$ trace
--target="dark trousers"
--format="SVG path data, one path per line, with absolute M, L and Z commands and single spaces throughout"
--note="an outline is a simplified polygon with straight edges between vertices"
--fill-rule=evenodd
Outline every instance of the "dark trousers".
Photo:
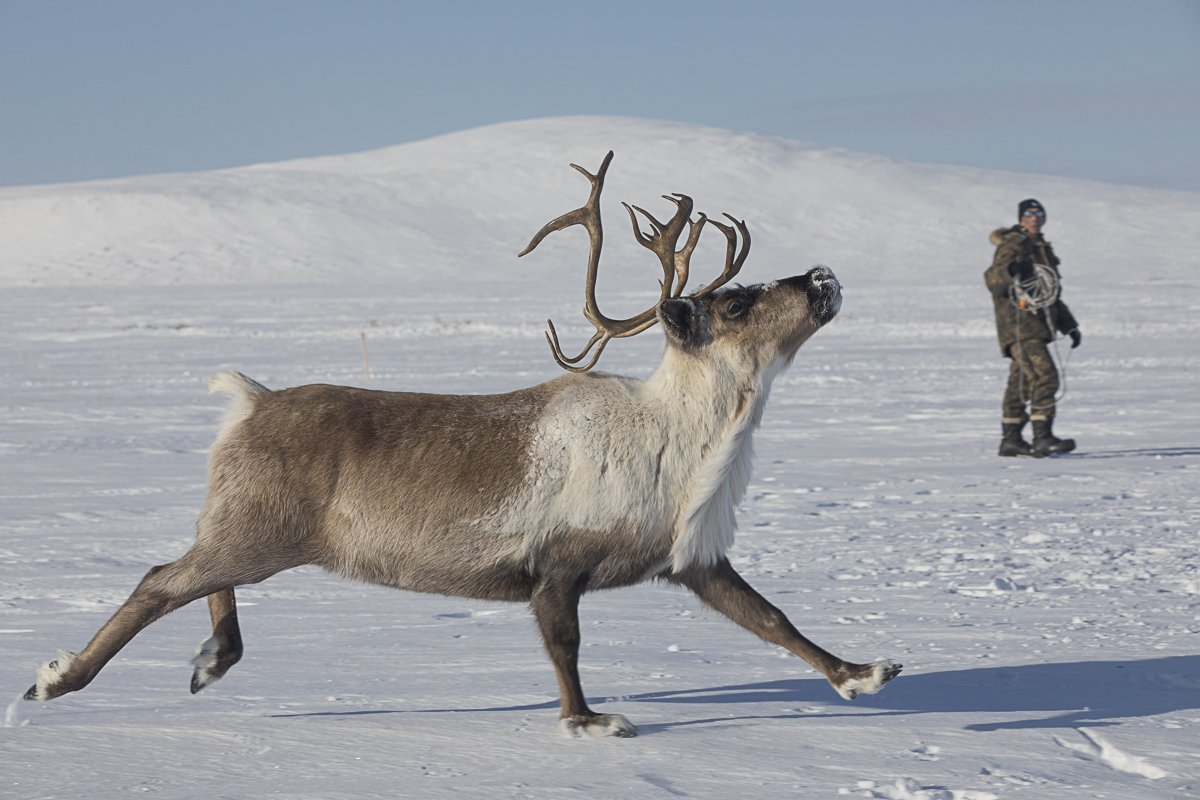
M 1010 369 L 1002 407 L 1003 422 L 1022 424 L 1028 420 L 1053 420 L 1055 413 L 1055 398 L 1059 388 L 1059 377 L 1057 369 L 1044 340 L 1026 339 L 1014 343 L 1009 349 Z

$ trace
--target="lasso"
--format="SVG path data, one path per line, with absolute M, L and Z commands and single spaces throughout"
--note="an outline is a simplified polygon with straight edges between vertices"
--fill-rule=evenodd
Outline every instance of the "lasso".
M 1023 280 L 1014 276 L 1011 299 L 1018 308 L 1035 311 L 1047 308 L 1057 301 L 1061 288 L 1058 276 L 1051 267 L 1041 264 L 1034 264 L 1031 276 Z

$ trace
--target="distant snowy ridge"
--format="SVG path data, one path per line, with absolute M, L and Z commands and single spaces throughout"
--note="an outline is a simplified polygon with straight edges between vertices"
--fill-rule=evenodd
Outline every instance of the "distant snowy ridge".
M 776 277 L 824 261 L 843 274 L 903 279 L 977 277 L 991 257 L 986 235 L 999 224 L 1013 224 L 1018 200 L 1038 196 L 1050 209 L 1049 235 L 1072 268 L 1108 273 L 1135 267 L 1139 279 L 1173 280 L 1192 277 L 1194 268 L 1169 254 L 1194 251 L 1200 223 L 1200 193 L 1153 190 L 1053 177 L 911 163 L 781 139 L 697 126 L 637 119 L 581 116 L 501 124 L 373 151 L 205 172 L 156 175 L 94 182 L 0 189 L 0 285 L 137 285 L 343 282 L 411 284 L 457 279 L 569 283 L 582 271 L 585 241 L 563 233 L 520 262 L 514 256 L 544 222 L 584 202 L 588 183 L 566 165 L 572 161 L 594 171 L 609 148 L 617 152 L 605 189 L 606 258 L 601 269 L 613 282 L 657 278 L 654 257 L 634 246 L 620 201 L 631 202 L 666 217 L 670 209 L 658 196 L 670 192 L 688 193 L 710 217 L 726 211 L 747 220 L 755 240 L 746 280 Z M 715 243 L 705 261 L 720 263 Z

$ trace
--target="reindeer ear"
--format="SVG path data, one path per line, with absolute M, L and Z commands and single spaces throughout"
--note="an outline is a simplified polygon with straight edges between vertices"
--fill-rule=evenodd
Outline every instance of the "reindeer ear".
M 711 319 L 706 306 L 702 303 L 689 297 L 668 298 L 658 306 L 657 315 L 670 341 L 676 345 L 685 349 L 695 349 L 709 344 L 712 339 Z

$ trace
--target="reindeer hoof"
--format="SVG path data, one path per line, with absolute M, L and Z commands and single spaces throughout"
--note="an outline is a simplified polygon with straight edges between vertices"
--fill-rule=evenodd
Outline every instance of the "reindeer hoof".
M 903 665 L 886 660 L 882 660 L 866 665 L 857 665 L 851 675 L 838 683 L 833 683 L 834 688 L 845 700 L 854 700 L 861 694 L 873 694 L 878 692 L 884 684 L 896 677 L 902 671 Z
M 585 735 L 595 737 L 611 736 L 621 738 L 629 738 L 637 736 L 637 729 L 630 721 L 620 714 L 596 714 L 588 716 L 581 715 L 563 718 L 559 721 L 558 729 L 561 734 L 575 738 L 581 738 Z
M 57 657 L 41 665 L 38 669 L 36 683 L 27 690 L 23 696 L 27 700 L 46 701 L 67 693 L 78 687 L 66 687 L 61 685 L 63 674 L 70 668 L 74 654 L 60 650 Z
M 191 660 L 194 669 L 190 684 L 190 693 L 195 694 L 218 680 L 225 675 L 229 668 L 241 658 L 241 651 L 221 654 L 219 641 L 214 637 L 206 640 L 199 645 L 194 656 Z

